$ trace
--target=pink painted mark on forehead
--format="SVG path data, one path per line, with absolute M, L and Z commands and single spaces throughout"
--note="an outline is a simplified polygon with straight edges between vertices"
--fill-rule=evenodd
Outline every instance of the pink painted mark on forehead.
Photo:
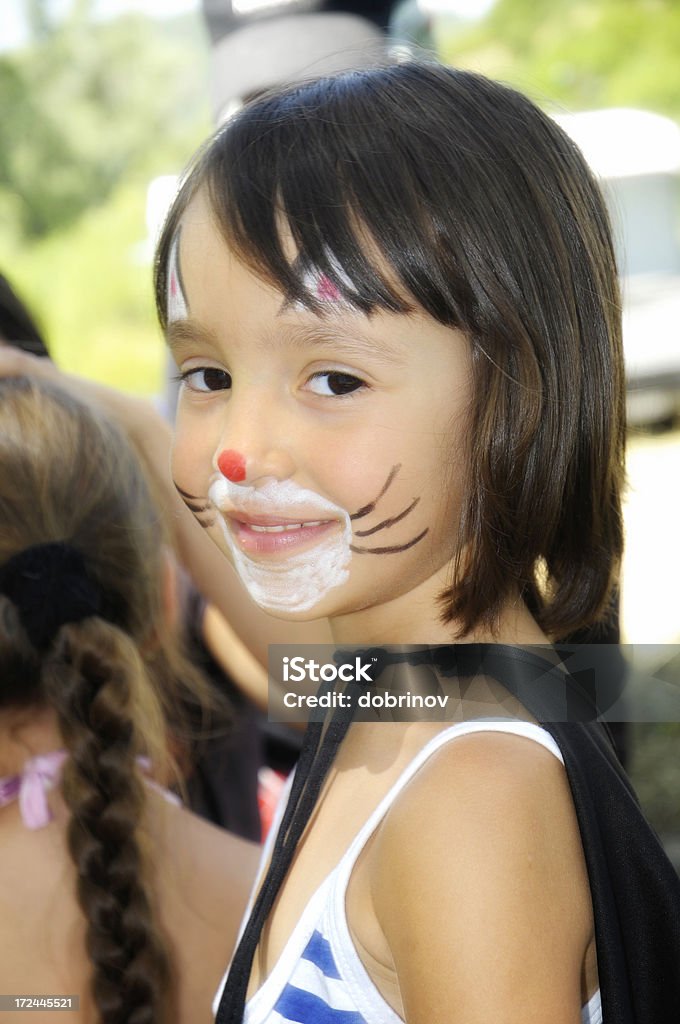
M 226 479 L 234 483 L 241 482 L 246 478 L 246 466 L 244 457 L 239 453 L 233 450 L 226 450 L 221 452 L 217 459 L 217 465 L 220 472 Z
M 350 308 L 352 303 L 343 294 L 339 286 L 335 284 L 328 274 L 317 267 L 312 267 L 304 273 L 303 282 L 305 290 L 320 303 L 338 305 Z M 334 276 L 348 291 L 353 292 L 354 288 L 351 281 L 331 252 L 327 250 L 326 254 Z
M 316 286 L 315 297 L 321 301 L 337 302 L 342 301 L 342 295 L 337 287 L 323 272 L 319 277 Z

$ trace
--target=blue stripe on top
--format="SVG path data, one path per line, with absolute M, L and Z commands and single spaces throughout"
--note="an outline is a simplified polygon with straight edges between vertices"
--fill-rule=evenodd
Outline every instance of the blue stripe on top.
M 294 969 L 273 1008 L 287 1022 L 298 1024 L 367 1024 L 363 1015 L 355 1010 L 334 1007 L 332 987 L 342 981 L 330 943 L 317 928 L 313 933 L 301 955 L 300 966 L 305 962 L 312 966 L 313 970 Z
M 310 961 L 316 965 L 323 975 L 330 978 L 339 979 L 341 978 L 328 941 L 317 929 L 313 934 L 301 956 L 304 959 Z
M 339 1010 L 329 1006 L 321 996 L 314 993 L 297 988 L 288 982 L 276 1003 L 274 1009 L 288 1021 L 298 1024 L 366 1024 L 365 1018 L 359 1012 L 347 1010 Z

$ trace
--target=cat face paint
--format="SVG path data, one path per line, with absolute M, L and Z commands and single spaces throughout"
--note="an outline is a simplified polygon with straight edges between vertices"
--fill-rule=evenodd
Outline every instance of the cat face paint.
M 217 459 L 217 465 L 220 472 L 225 478 L 233 483 L 244 482 L 246 475 L 246 465 L 244 457 L 238 452 L 231 450 L 226 450 L 221 452 Z
M 208 499 L 222 515 L 218 519 L 235 568 L 253 600 L 262 608 L 273 611 L 303 612 L 312 609 L 333 588 L 347 580 L 352 532 L 348 513 L 320 496 L 287 480 L 281 481 L 271 480 L 258 488 L 240 485 L 220 475 L 209 487 Z
M 168 323 L 184 319 L 188 316 L 188 307 L 182 281 L 179 258 L 180 229 L 176 233 L 170 250 L 167 279 L 167 319 Z
M 351 550 L 356 553 L 381 555 L 396 554 L 407 550 L 423 540 L 430 530 L 427 526 L 404 543 L 376 547 L 351 545 Z M 353 534 L 358 538 L 371 536 L 396 525 L 406 519 L 420 502 L 420 498 L 416 497 L 400 512 L 364 529 L 356 529 Z M 376 499 L 358 510 L 349 517 L 352 521 L 361 519 L 375 511 L 378 504 L 387 491 L 400 470 L 402 465 L 396 464 L 391 470 L 382 489 Z
M 318 302 L 324 306 L 352 309 L 351 303 L 346 300 L 340 289 L 326 273 L 314 267 L 305 272 L 303 276 L 303 284 L 307 292 Z M 326 249 L 326 257 L 336 279 L 351 293 L 355 290 L 351 281 L 332 254 Z M 293 309 L 304 309 L 304 303 L 293 303 Z
M 325 303 L 323 314 L 288 303 L 280 288 L 253 272 L 225 242 L 204 196 L 194 197 L 182 220 L 180 284 L 191 313 L 188 322 L 168 326 L 167 339 L 182 376 L 172 462 L 174 478 L 182 497 L 217 545 L 229 556 L 253 598 L 268 611 L 289 619 L 331 618 L 336 636 L 377 636 L 381 642 L 427 642 L 441 634 L 439 597 L 456 565 L 461 497 L 467 476 L 467 411 L 471 388 L 471 358 L 465 337 L 421 312 L 406 315 L 377 310 L 367 315 L 336 296 L 344 284 L 328 266 L 327 280 L 317 274 L 315 295 Z M 416 634 L 415 616 L 426 617 L 429 625 Z
M 405 520 L 421 501 L 417 497 L 402 511 L 363 529 L 353 529 L 352 523 L 373 513 L 402 468 L 399 464 L 393 466 L 377 498 L 351 514 L 316 494 L 289 481 L 271 481 L 259 488 L 238 485 L 233 473 L 239 476 L 243 460 L 239 453 L 224 451 L 216 461 L 221 474 L 210 486 L 207 500 L 201 500 L 177 488 L 184 501 L 204 527 L 213 527 L 216 518 L 215 509 L 221 513 L 220 526 L 235 568 L 254 601 L 263 608 L 275 611 L 303 612 L 312 609 L 331 589 L 346 582 L 351 553 L 385 555 L 401 553 L 418 544 L 430 530 L 427 526 L 405 542 L 382 546 L 356 546 L 351 539 L 373 536 Z

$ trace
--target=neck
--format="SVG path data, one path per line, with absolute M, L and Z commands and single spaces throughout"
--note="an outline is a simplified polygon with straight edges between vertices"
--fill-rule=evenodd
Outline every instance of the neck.
M 0 777 L 5 777 L 21 773 L 27 760 L 38 755 L 46 754 L 63 748 L 64 742 L 58 727 L 55 712 L 50 708 L 32 708 L 21 711 L 6 711 L 0 714 Z
M 404 644 L 495 643 L 520 644 L 546 644 L 550 642 L 520 597 L 510 598 L 500 611 L 498 629 L 477 628 L 462 634 L 458 622 L 443 623 L 438 613 L 438 606 L 429 596 L 413 590 L 388 602 L 335 617 L 330 623 L 334 641 L 343 644 Z
M 479 628 L 460 635 L 460 622 L 443 623 L 439 615 L 439 606 L 427 587 L 414 589 L 386 603 L 359 610 L 329 620 L 334 642 L 340 644 L 364 645 L 371 644 L 379 645 L 394 644 L 433 645 L 460 643 L 546 644 L 550 642 L 518 595 L 509 599 L 500 611 L 497 629 Z

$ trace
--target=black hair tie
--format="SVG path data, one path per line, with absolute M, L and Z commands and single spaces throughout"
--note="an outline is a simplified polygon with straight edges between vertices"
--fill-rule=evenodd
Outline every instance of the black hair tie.
M 23 626 L 36 649 L 43 651 L 48 648 L 62 625 L 81 621 L 92 616 L 110 618 L 107 601 L 103 589 L 88 574 L 84 557 L 78 549 L 66 542 L 50 542 L 29 547 L 13 556 L 0 567 L 0 592 L 9 598 L 16 607 Z

